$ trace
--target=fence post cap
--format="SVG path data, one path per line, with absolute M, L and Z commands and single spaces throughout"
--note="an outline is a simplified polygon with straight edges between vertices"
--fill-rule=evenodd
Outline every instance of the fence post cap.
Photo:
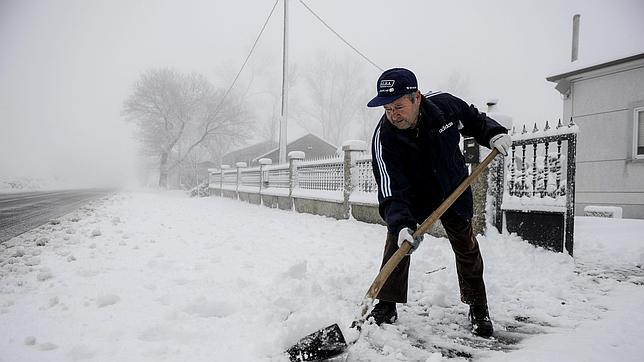
M 347 140 L 342 143 L 342 150 L 345 151 L 363 151 L 367 150 L 367 143 L 361 140 Z
M 225 165 L 221 165 L 221 169 L 223 170 L 230 169 L 230 165 L 224 164 Z
M 272 163 L 272 159 L 268 158 L 262 158 L 258 160 L 258 161 L 260 165 L 271 165 Z
M 238 162 L 234 165 L 238 168 L 245 168 L 247 167 L 247 163 L 245 162 Z
M 303 160 L 305 157 L 305 153 L 302 151 L 292 151 L 288 153 L 288 157 L 289 159 L 298 160 Z

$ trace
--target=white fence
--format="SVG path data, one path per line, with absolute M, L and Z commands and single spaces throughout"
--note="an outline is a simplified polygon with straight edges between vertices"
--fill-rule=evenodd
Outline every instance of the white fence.
M 239 163 L 232 167 L 224 165 L 219 169 L 210 169 L 209 189 L 211 194 L 225 196 L 285 209 L 294 209 L 340 218 L 347 218 L 352 211 L 352 205 L 369 206 L 374 210 L 367 210 L 367 219 L 377 218 L 377 189 L 371 166 L 371 155 L 363 141 L 348 141 L 342 147 L 343 153 L 326 158 L 305 160 L 305 153 L 297 151 L 288 154 L 289 162 L 285 164 L 272 165 L 270 159 L 261 159 L 259 166 L 249 167 L 244 163 Z
M 500 230 L 505 229 L 516 232 L 527 240 L 554 250 L 572 252 L 574 220 L 574 189 L 576 140 L 577 126 L 572 122 L 566 125 L 559 124 L 552 130 L 547 123 L 542 131 L 535 126 L 531 134 L 524 129 L 520 134 L 513 130 L 513 144 L 508 157 L 495 161 L 492 172 L 492 189 L 490 198 L 493 202 L 491 221 Z M 373 223 L 383 223 L 378 212 L 377 185 L 372 172 L 372 157 L 363 141 L 346 141 L 342 148 L 342 154 L 323 159 L 305 160 L 305 153 L 297 151 L 289 153 L 289 163 L 272 165 L 270 159 L 262 159 L 259 166 L 248 167 L 243 163 L 210 170 L 210 194 L 234 198 L 253 203 L 344 219 L 352 216 L 357 220 Z M 483 233 L 486 225 L 485 213 L 488 189 L 488 178 L 480 178 L 473 186 L 475 215 L 473 225 L 475 233 Z M 429 233 L 443 235 L 438 231 Z

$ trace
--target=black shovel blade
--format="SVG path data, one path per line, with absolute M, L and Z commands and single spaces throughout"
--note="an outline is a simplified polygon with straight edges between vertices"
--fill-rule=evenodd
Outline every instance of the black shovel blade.
M 303 338 L 296 344 L 286 351 L 291 361 L 295 362 L 310 361 L 316 361 L 328 359 L 341 354 L 347 348 L 347 344 L 341 330 L 337 324 L 332 325 L 317 331 Z

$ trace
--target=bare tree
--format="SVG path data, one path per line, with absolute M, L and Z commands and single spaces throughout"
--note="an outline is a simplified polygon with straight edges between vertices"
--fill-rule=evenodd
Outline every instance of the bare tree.
M 177 168 L 177 172 L 179 179 L 178 186 L 183 189 L 188 189 L 198 185 L 203 182 L 207 181 L 207 177 L 203 175 L 204 169 L 201 168 L 201 163 L 205 160 L 207 160 L 210 153 L 208 147 L 202 144 L 196 147 L 188 154 L 186 156 L 184 160 Z
M 332 58 L 325 55 L 320 55 L 305 76 L 307 87 L 311 94 L 311 109 L 308 113 L 307 128 L 315 127 L 320 130 L 323 138 L 337 145 L 343 141 L 352 122 L 355 122 L 360 110 L 365 107 L 365 101 L 367 95 L 363 64 L 352 58 L 346 56 L 342 59 Z
M 365 106 L 360 109 L 358 120 L 358 124 L 359 128 L 357 134 L 358 139 L 365 141 L 368 144 L 370 144 L 372 136 L 376 127 L 384 112 L 381 107 L 375 108 L 369 108 Z M 367 100 L 370 98 L 366 98 Z
M 159 187 L 168 187 L 168 173 L 182 163 L 195 148 L 203 144 L 209 144 L 225 138 L 230 142 L 241 138 L 247 121 L 243 111 L 243 105 L 239 102 L 230 101 L 222 102 L 223 92 L 215 90 L 211 83 L 203 76 L 198 74 L 182 74 L 169 69 L 155 69 L 143 73 L 134 86 L 134 92 L 124 101 L 123 114 L 138 125 L 138 138 L 142 143 L 144 152 L 149 155 L 157 155 L 159 159 Z
M 279 132 L 281 117 L 281 103 L 280 96 L 271 95 L 270 109 L 270 113 L 263 114 L 263 121 L 261 125 L 262 133 L 264 140 L 268 141 L 272 141 L 279 142 Z
M 262 88 L 259 92 L 263 101 L 263 107 L 259 107 L 261 114 L 256 115 L 260 123 L 258 127 L 262 140 L 279 142 L 279 135 L 281 118 L 282 104 L 281 72 L 276 72 L 266 66 L 278 64 L 269 64 L 265 62 L 256 67 L 254 71 L 262 74 L 263 83 Z M 289 90 L 294 88 L 299 76 L 297 65 L 294 63 L 289 65 L 289 73 L 288 84 Z M 298 119 L 297 102 L 297 98 L 292 95 L 289 99 L 289 119 Z
M 470 79 L 468 74 L 466 73 L 456 71 L 452 71 L 449 76 L 446 82 L 445 82 L 440 85 L 440 89 L 434 89 L 436 90 L 440 90 L 451 93 L 459 97 L 463 98 L 469 96 L 469 89 Z

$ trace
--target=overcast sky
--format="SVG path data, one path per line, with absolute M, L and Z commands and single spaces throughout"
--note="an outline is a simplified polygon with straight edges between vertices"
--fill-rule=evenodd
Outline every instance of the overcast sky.
M 130 138 L 131 129 L 121 116 L 122 103 L 141 72 L 154 67 L 170 67 L 179 71 L 203 73 L 219 87 L 226 88 L 243 61 L 273 5 L 274 0 L 201 1 L 49 0 L 0 0 L 0 177 L 30 174 L 50 174 L 98 177 L 127 174 L 136 166 L 136 145 Z M 420 90 L 429 91 L 445 85 L 450 76 L 459 75 L 466 85 L 465 100 L 482 108 L 489 97 L 500 98 L 500 110 L 514 117 L 515 123 L 554 120 L 561 116 L 562 102 L 554 88 L 545 79 L 570 65 L 572 15 L 581 13 L 580 62 L 616 58 L 644 51 L 644 0 L 451 1 L 307 0 L 307 4 L 338 32 L 380 67 L 408 67 L 418 75 Z M 304 9 L 298 0 L 290 0 L 290 62 L 298 65 L 309 63 L 322 52 L 332 56 L 350 54 L 363 63 L 373 89 L 380 71 L 353 53 Z M 251 67 L 275 74 L 280 73 L 282 4 L 281 0 L 251 62 Z

